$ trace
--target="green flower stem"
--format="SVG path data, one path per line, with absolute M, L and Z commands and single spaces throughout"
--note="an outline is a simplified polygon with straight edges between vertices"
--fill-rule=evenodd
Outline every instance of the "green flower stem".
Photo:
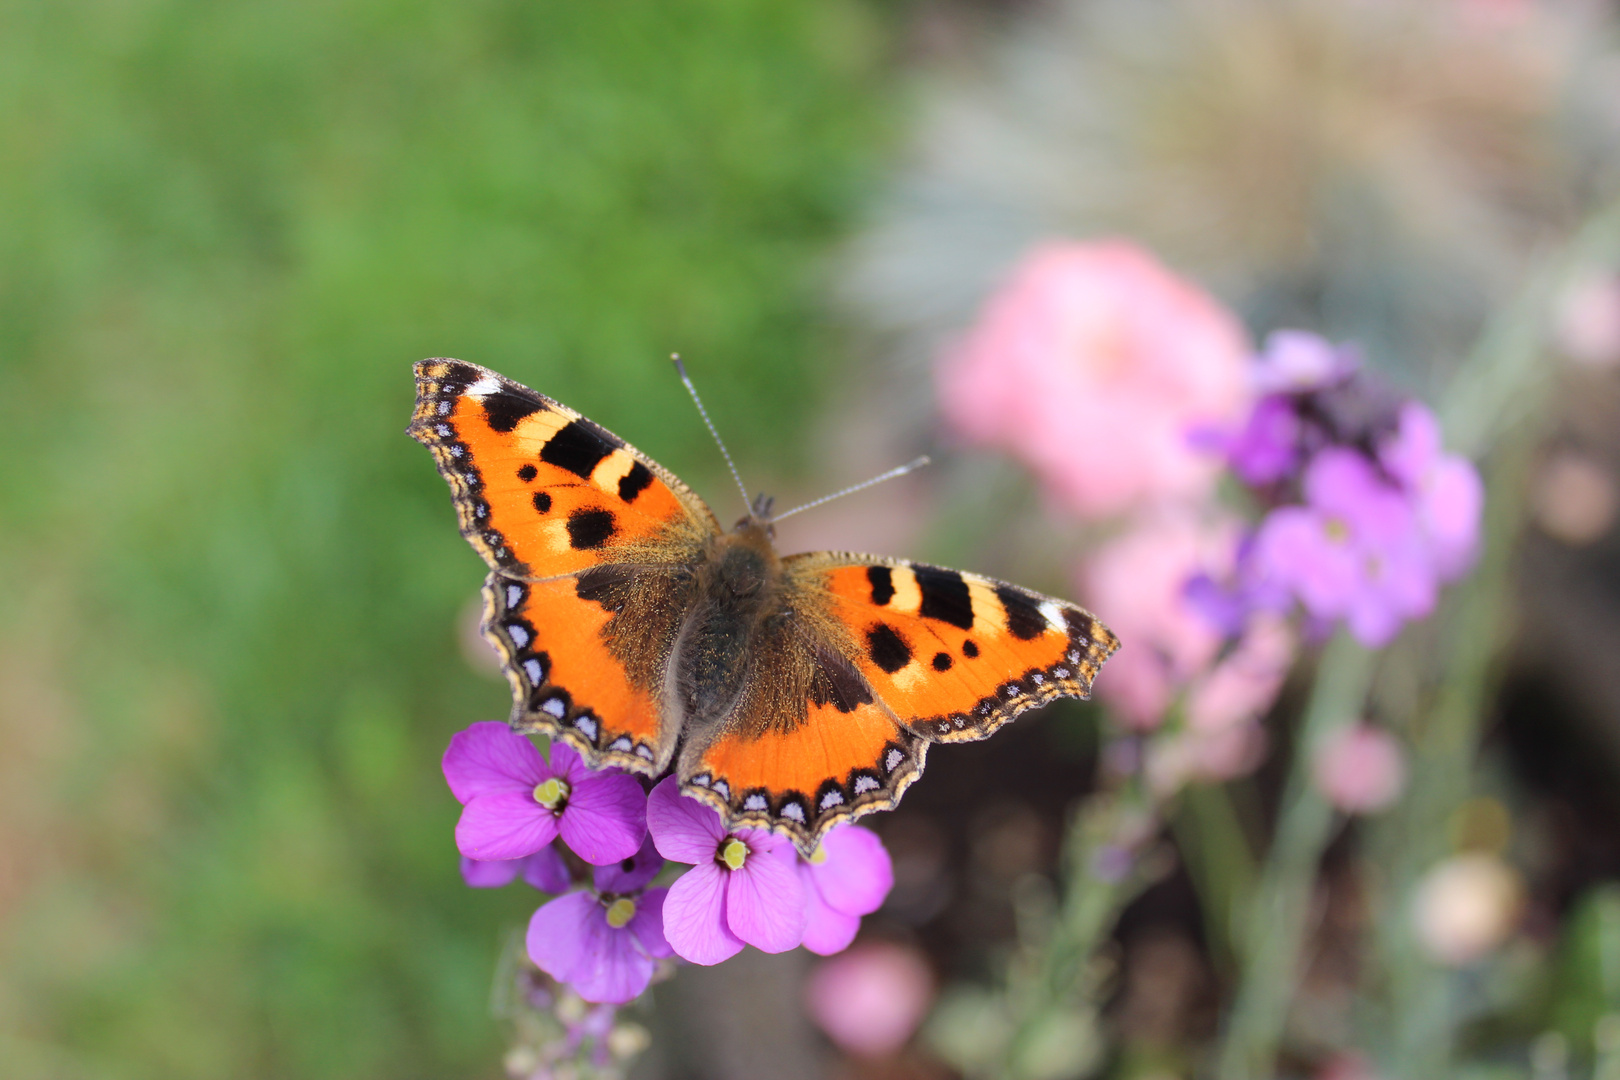
M 1520 530 L 1531 459 L 1542 436 L 1550 381 L 1544 372 L 1546 327 L 1556 300 L 1581 273 L 1620 255 L 1620 199 L 1590 218 L 1567 246 L 1550 257 L 1487 331 L 1451 386 L 1439 409 L 1449 442 L 1476 458 L 1488 452 L 1483 555 L 1474 573 L 1452 593 L 1442 610 L 1437 692 L 1431 706 L 1411 724 L 1412 757 L 1409 796 L 1372 831 L 1370 849 L 1378 865 L 1388 871 L 1373 905 L 1389 914 L 1374 929 L 1380 969 L 1370 975 L 1388 980 L 1387 1042 L 1392 1076 L 1436 1076 L 1450 1074 L 1455 1024 L 1454 981 L 1450 973 L 1429 961 L 1417 945 L 1408 913 L 1421 875 L 1449 850 L 1447 823 L 1469 794 L 1481 719 L 1492 690 L 1491 662 L 1502 646 L 1510 613 L 1511 561 Z
M 1429 961 L 1418 944 L 1408 915 L 1421 875 L 1450 850 L 1448 822 L 1470 793 L 1480 725 L 1492 689 L 1491 664 L 1503 645 L 1508 621 L 1511 561 L 1522 513 L 1520 494 L 1536 439 L 1528 430 L 1498 448 L 1487 478 L 1485 550 L 1476 572 L 1449 597 L 1441 616 L 1443 631 L 1436 664 L 1440 686 L 1431 706 L 1414 719 L 1408 732 L 1412 747 L 1408 796 L 1371 831 L 1369 850 L 1387 877 L 1374 876 L 1374 908 L 1388 913 L 1374 925 L 1375 941 L 1389 996 L 1389 1039 L 1393 1076 L 1449 1076 L 1455 1023 L 1450 974 Z
M 1015 1025 L 998 1075 L 1023 1080 L 1050 1075 L 1050 1045 L 1054 1031 L 1081 1029 L 1094 1018 L 1102 982 L 1093 960 L 1125 907 L 1170 868 L 1168 852 L 1159 846 L 1135 853 L 1109 852 L 1129 830 L 1129 819 L 1152 816 L 1152 806 L 1139 780 L 1131 780 L 1118 789 L 1095 796 L 1085 805 L 1067 831 L 1064 856 L 1066 884 L 1061 904 L 1044 942 L 1027 942 L 1024 956 L 1010 970 L 1006 1002 Z
M 1300 971 L 1300 961 L 1319 861 L 1338 819 L 1334 810 L 1316 791 L 1311 780 L 1312 748 L 1339 727 L 1360 717 L 1372 676 L 1373 655 L 1342 631 L 1330 642 L 1322 658 L 1293 759 L 1275 839 L 1255 891 L 1245 932 L 1239 941 L 1240 986 L 1217 1062 L 1219 1080 L 1263 1080 L 1270 1077 Z
M 1205 916 L 1206 934 L 1213 959 L 1224 975 L 1234 974 L 1238 964 L 1237 943 L 1243 932 L 1242 921 L 1252 899 L 1258 868 L 1237 807 L 1233 803 L 1228 784 L 1200 783 L 1189 786 L 1179 797 L 1170 822 L 1178 850 L 1192 880 Z

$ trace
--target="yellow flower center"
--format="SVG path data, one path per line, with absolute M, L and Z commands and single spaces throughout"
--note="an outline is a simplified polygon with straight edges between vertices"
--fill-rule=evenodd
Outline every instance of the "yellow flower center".
M 814 852 L 808 857 L 807 861 L 813 865 L 823 865 L 827 859 L 827 853 L 825 847 L 818 844 Z
M 551 778 L 536 786 L 533 791 L 533 796 L 536 802 L 550 810 L 558 811 L 565 805 L 570 793 L 570 787 L 566 782 L 558 778 Z
M 1345 543 L 1350 537 L 1350 530 L 1347 523 L 1338 517 L 1329 517 L 1324 523 L 1324 531 L 1328 539 L 1335 543 Z
M 636 907 L 634 901 L 627 897 L 622 897 L 613 901 L 608 907 L 606 913 L 606 919 L 610 927 L 617 929 L 622 928 L 628 924 L 635 915 Z
M 720 851 L 721 861 L 732 871 L 739 870 L 744 864 L 749 853 L 747 846 L 741 839 L 731 838 L 723 846 Z

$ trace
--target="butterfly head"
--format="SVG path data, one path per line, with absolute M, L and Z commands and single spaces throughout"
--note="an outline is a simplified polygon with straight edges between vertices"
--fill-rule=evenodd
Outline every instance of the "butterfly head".
M 754 531 L 761 532 L 767 539 L 774 540 L 774 530 L 773 515 L 774 497 L 761 492 L 752 501 L 749 514 L 738 520 L 734 528 L 735 533 Z

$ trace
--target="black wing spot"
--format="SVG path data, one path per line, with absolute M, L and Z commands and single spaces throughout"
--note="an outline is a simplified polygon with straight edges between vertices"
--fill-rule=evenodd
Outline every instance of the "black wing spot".
M 571 547 L 576 550 L 589 550 L 603 547 L 616 532 L 616 519 L 611 511 L 597 508 L 582 508 L 571 513 L 566 524 Z
M 975 658 L 979 656 L 980 650 L 976 642 L 971 639 L 966 639 L 963 644 L 962 649 L 963 655 L 968 658 Z
M 535 494 L 532 499 L 532 502 L 536 511 L 541 514 L 548 513 L 552 506 L 552 498 L 549 493 L 542 491 Z
M 871 588 L 871 598 L 873 603 L 880 606 L 887 605 L 894 595 L 891 568 L 884 566 L 869 566 L 867 570 L 867 575 Z
M 518 470 L 517 474 L 521 481 L 528 482 L 533 481 L 539 472 L 533 464 L 526 464 Z
M 1036 602 L 1020 591 L 1009 586 L 1002 585 L 997 587 L 996 594 L 1004 609 L 1009 631 L 1019 640 L 1032 640 L 1045 632 L 1048 625 Z
M 972 628 L 974 616 L 968 585 L 959 572 L 933 567 L 915 567 L 914 571 L 921 594 L 920 616 L 939 620 L 966 630 Z
M 889 674 L 894 674 L 909 664 L 912 659 L 912 651 L 908 642 L 887 623 L 877 623 L 867 632 L 868 655 L 877 666 Z
M 953 658 L 947 652 L 937 652 L 933 658 L 932 663 L 933 668 L 937 671 L 942 672 L 948 671 L 954 664 Z
M 653 480 L 653 474 L 639 460 L 620 480 L 618 486 L 618 494 L 621 500 L 627 503 L 633 503 L 640 493 L 650 486 Z
M 540 457 L 542 461 L 565 469 L 584 479 L 588 479 L 598 464 L 616 449 L 601 430 L 577 418 L 556 432 L 541 449 Z
M 542 403 L 507 391 L 501 390 L 486 396 L 481 401 L 490 427 L 497 432 L 506 433 L 510 432 L 526 417 L 543 409 Z

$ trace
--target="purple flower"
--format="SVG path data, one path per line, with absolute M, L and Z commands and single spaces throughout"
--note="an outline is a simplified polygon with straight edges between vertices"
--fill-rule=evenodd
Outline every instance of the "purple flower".
M 443 760 L 443 772 L 456 798 L 465 805 L 455 833 L 461 853 L 475 860 L 510 860 L 534 854 L 558 836 L 585 861 L 597 865 L 616 863 L 637 853 L 646 834 L 645 797 L 638 780 L 613 770 L 595 772 L 585 767 L 575 750 L 560 742 L 552 742 L 550 765 L 527 739 L 500 722 L 481 722 L 454 736 Z
M 1302 425 L 1294 401 L 1284 395 L 1272 394 L 1259 400 L 1240 433 L 1228 440 L 1224 448 L 1231 467 L 1244 482 L 1252 486 L 1262 486 L 1282 480 L 1294 471 L 1301 455 Z
M 477 888 L 497 888 L 508 884 L 521 875 L 524 881 L 540 892 L 555 894 L 566 892 L 571 883 L 571 877 L 563 858 L 553 845 L 549 844 L 539 851 L 521 859 L 499 860 L 476 860 L 463 855 L 460 860 L 461 873 L 467 885 Z
M 717 813 L 705 804 L 682 795 L 673 776 L 656 785 L 648 799 L 648 827 L 660 853 L 670 860 L 696 864 L 670 887 L 665 913 L 665 933 L 676 954 L 696 964 L 714 965 L 736 954 L 748 943 L 773 954 L 797 947 L 804 935 L 807 915 L 804 883 L 795 865 L 796 852 L 788 839 L 757 828 L 726 832 Z
M 810 951 L 823 955 L 837 954 L 849 946 L 858 931 L 861 917 L 878 909 L 894 884 L 891 859 L 877 835 L 864 827 L 849 825 L 834 828 L 825 836 L 811 859 L 799 858 L 798 868 L 804 880 L 807 915 L 802 944 Z
M 1421 617 L 1433 609 L 1438 580 L 1412 504 L 1404 491 L 1385 480 L 1368 458 L 1348 449 L 1332 447 L 1319 452 L 1307 467 L 1304 478 L 1306 505 L 1279 507 L 1265 519 L 1256 538 L 1255 559 L 1262 576 L 1296 594 L 1312 617 L 1344 620 L 1355 637 L 1369 647 L 1379 647 L 1392 639 L 1404 620 Z
M 642 890 L 664 865 L 649 840 L 638 853 L 619 864 L 598 867 L 593 873 L 594 890 L 580 890 L 557 898 L 540 907 L 531 919 L 526 938 L 527 949 L 536 966 L 559 981 L 569 984 L 586 1002 L 625 1003 L 644 992 L 661 958 L 672 955 L 663 930 L 663 911 L 669 889 Z
M 1301 393 L 1320 389 L 1341 382 L 1355 372 L 1358 365 L 1355 350 L 1337 346 L 1318 335 L 1300 330 L 1277 330 L 1268 335 L 1263 352 L 1256 357 L 1251 377 L 1253 388 L 1261 394 Z
M 1476 552 L 1484 494 L 1482 481 L 1472 464 L 1462 456 L 1442 454 L 1440 426 L 1431 411 L 1418 402 L 1408 402 L 1400 410 L 1398 431 L 1379 445 L 1379 460 L 1388 473 L 1404 484 L 1414 498 L 1421 527 L 1428 541 L 1441 580 L 1453 580 L 1468 568 Z

